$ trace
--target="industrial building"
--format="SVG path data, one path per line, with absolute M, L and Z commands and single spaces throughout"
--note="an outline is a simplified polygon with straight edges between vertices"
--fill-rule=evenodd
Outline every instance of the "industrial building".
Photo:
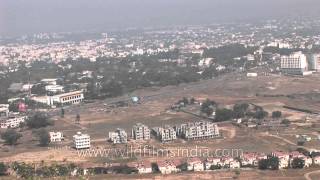
M 132 138 L 136 140 L 149 140 L 150 138 L 150 130 L 146 125 L 139 123 L 137 123 L 137 124 L 133 126 L 132 133 Z

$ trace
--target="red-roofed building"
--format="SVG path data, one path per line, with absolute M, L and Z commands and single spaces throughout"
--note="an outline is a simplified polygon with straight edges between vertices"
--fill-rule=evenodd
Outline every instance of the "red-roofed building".
M 179 171 L 180 170 L 176 167 L 180 165 L 180 161 L 176 160 L 170 161 L 172 160 L 163 160 L 165 161 L 161 161 L 157 162 L 158 167 L 160 172 L 163 174 L 169 174 L 174 173 Z
M 190 171 L 204 171 L 204 164 L 200 158 L 194 157 L 195 158 L 191 158 L 187 160 L 187 166 L 188 164 L 187 169 Z

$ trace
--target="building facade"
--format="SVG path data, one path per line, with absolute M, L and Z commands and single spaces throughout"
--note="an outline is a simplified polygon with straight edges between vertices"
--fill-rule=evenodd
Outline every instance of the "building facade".
M 281 56 L 281 71 L 286 74 L 301 75 L 305 72 L 308 71 L 308 64 L 306 55 L 301 52 L 296 52 L 288 56 Z
M 24 123 L 27 118 L 27 116 L 17 116 L 19 115 L 15 116 L 4 117 L 0 119 L 0 127 L 3 128 L 15 128 L 19 127 L 21 123 Z
M 77 132 L 77 134 L 73 136 L 73 140 L 75 148 L 78 149 L 86 149 L 91 147 L 91 145 L 90 136 L 87 134 L 82 134 L 81 132 Z
M 113 132 L 109 132 L 109 140 L 114 144 L 128 143 L 127 142 L 127 134 L 125 130 L 118 128 L 117 130 Z
M 177 134 L 188 140 L 193 139 L 202 139 L 219 137 L 220 136 L 219 129 L 217 125 L 217 124 L 210 122 L 202 121 L 200 122 L 184 124 L 177 128 Z
M 139 123 L 137 123 L 137 124 L 133 126 L 132 133 L 132 138 L 136 140 L 149 140 L 150 138 L 150 130 L 146 125 Z
M 63 133 L 61 132 L 49 132 L 50 140 L 50 142 L 59 142 L 63 140 L 64 138 Z
M 0 104 L 0 117 L 8 117 L 9 115 L 9 104 Z

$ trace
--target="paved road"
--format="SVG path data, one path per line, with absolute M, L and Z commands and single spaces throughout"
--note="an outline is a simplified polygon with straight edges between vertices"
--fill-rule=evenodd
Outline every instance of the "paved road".
M 320 170 L 316 170 L 316 171 L 309 172 L 305 174 L 304 175 L 305 179 L 308 180 L 316 180 L 320 179 Z M 319 174 L 318 178 L 317 176 L 318 179 L 313 178 L 315 179 L 313 179 L 309 176 L 313 174 Z

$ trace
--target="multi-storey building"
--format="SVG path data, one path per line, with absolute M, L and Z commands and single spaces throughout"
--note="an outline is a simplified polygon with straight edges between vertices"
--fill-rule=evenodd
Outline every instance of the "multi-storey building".
M 175 129 L 177 129 L 177 134 L 180 136 L 189 140 L 190 139 L 201 139 L 218 137 L 220 136 L 219 131 L 217 124 L 209 122 L 203 121 L 199 122 L 193 123 L 183 124 L 179 127 Z
M 11 117 L 11 115 L 8 117 L 4 117 L 0 118 L 0 127 L 3 128 L 15 128 L 19 127 L 21 123 L 25 122 L 25 121 L 27 118 L 27 116 L 12 115 Z
M 127 134 L 125 130 L 118 128 L 117 130 L 113 132 L 109 132 L 109 139 L 112 143 L 116 144 L 127 143 Z
M 137 123 L 137 124 L 133 126 L 132 133 L 132 138 L 136 140 L 146 140 L 150 139 L 150 130 L 146 125 L 139 123 Z
M 9 104 L 0 104 L 0 117 L 8 117 L 9 115 Z
M 74 92 L 70 92 L 57 95 L 53 96 L 52 97 L 52 101 L 57 103 L 64 104 L 77 104 L 83 101 L 84 97 L 83 92 L 81 91 L 72 91 Z
M 88 134 L 82 134 L 81 132 L 77 132 L 77 134 L 73 136 L 73 141 L 76 149 L 83 149 L 90 148 L 91 144 L 90 137 Z
M 83 101 L 84 97 L 84 95 L 82 91 L 74 91 L 72 92 L 64 93 L 52 96 L 46 96 L 36 97 L 32 97 L 32 100 L 49 105 L 50 106 L 57 104 L 65 105 L 68 104 L 78 104 Z
M 50 142 L 58 142 L 62 141 L 64 137 L 62 132 L 49 132 L 50 140 Z
M 300 75 L 304 73 L 304 72 L 308 70 L 308 66 L 307 59 L 306 55 L 301 52 L 296 52 L 288 56 L 282 56 L 281 59 L 281 71 L 286 74 L 291 74 Z
M 158 138 L 163 142 L 171 141 L 177 139 L 176 132 L 174 128 L 170 126 L 166 125 L 165 127 L 157 127 L 153 129 L 153 130 Z
M 45 88 L 46 91 L 55 93 L 62 92 L 64 91 L 64 87 L 60 85 L 46 85 Z

